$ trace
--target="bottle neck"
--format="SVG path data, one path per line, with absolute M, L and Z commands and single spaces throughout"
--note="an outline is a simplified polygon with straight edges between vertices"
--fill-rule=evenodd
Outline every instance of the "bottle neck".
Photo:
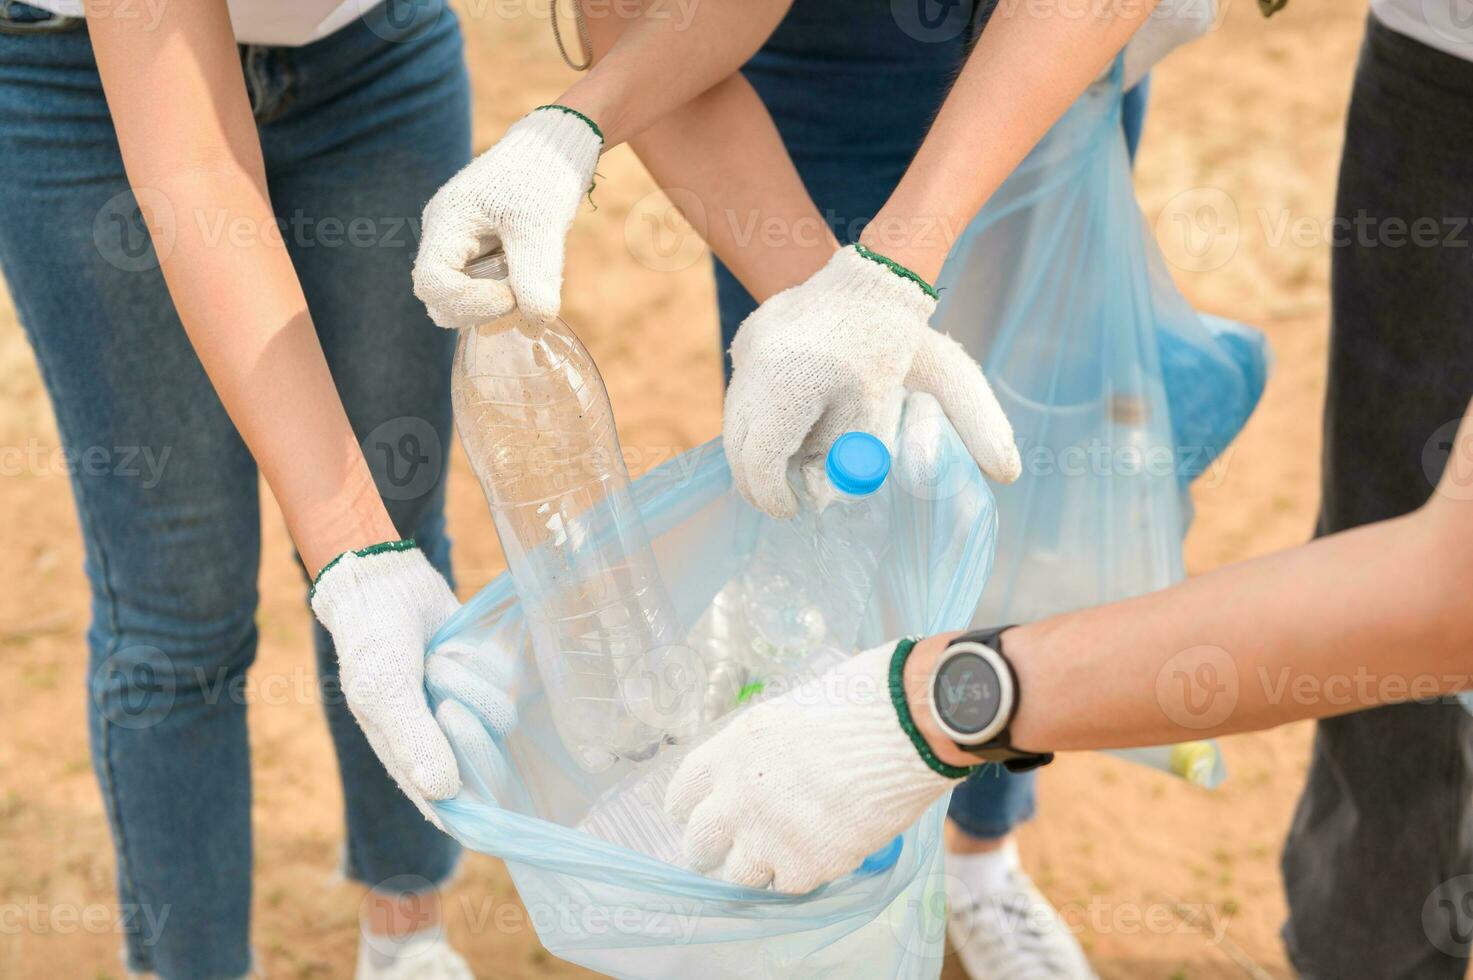
M 884 485 L 868 493 L 858 494 L 842 491 L 830 483 L 830 487 L 837 501 L 850 504 L 862 504 L 874 500 L 884 488 Z
M 465 270 L 467 276 L 474 279 L 490 279 L 498 281 L 505 281 L 508 277 L 508 268 L 506 255 L 499 245 L 490 251 L 472 260 L 466 265 Z

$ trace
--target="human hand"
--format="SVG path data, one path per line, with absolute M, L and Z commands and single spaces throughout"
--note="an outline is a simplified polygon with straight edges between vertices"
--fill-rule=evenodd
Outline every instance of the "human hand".
M 425 661 L 425 676 L 428 687 L 444 702 L 454 701 L 475 717 L 483 728 L 499 737 L 510 732 L 517 720 L 516 709 L 508 693 L 512 685 L 514 652 L 493 644 L 476 643 L 462 638 L 453 638 L 438 645 Z
M 580 201 L 589 191 L 604 139 L 590 119 L 564 106 L 542 106 L 512 125 L 502 139 L 444 184 L 424 207 L 421 241 L 413 272 L 414 290 L 437 325 L 451 329 L 476 326 L 507 314 L 515 306 L 532 321 L 548 320 L 559 312 L 566 237 Z M 468 263 L 492 250 L 499 243 L 507 254 L 507 280 L 473 278 L 466 272 Z
M 790 460 L 805 466 L 821 461 L 836 438 L 846 431 L 867 431 L 891 445 L 900 409 L 900 387 L 929 393 L 938 400 L 981 470 L 1004 484 L 1015 480 L 1022 468 L 1010 425 L 978 365 L 955 340 L 928 327 L 936 305 L 936 291 L 915 274 L 858 244 L 838 250 L 826 265 L 806 282 L 771 297 L 744 321 L 731 347 L 734 371 L 725 402 L 724 443 L 735 486 L 756 508 L 781 519 L 796 514 L 797 501 L 786 477 Z
M 430 821 L 443 828 L 428 802 L 453 797 L 461 785 L 451 746 L 430 712 L 424 689 L 424 663 L 427 644 L 439 628 L 460 606 L 445 580 L 411 540 L 391 542 L 339 556 L 319 573 L 309 599 L 315 614 L 332 635 L 339 660 L 341 686 L 348 705 L 374 751 L 398 786 Z M 515 718 L 513 706 L 501 691 L 482 690 L 475 707 L 479 715 Z M 491 704 L 499 694 L 502 705 Z
M 690 753 L 677 770 L 667 791 L 666 808 L 672 817 L 687 824 L 682 844 L 694 870 L 707 871 L 722 866 L 724 877 L 738 884 L 800 894 L 853 870 L 909 826 L 968 770 L 931 767 L 902 726 L 892 697 L 890 673 L 897 643 L 891 642 L 861 654 L 775 699 L 751 707 Z

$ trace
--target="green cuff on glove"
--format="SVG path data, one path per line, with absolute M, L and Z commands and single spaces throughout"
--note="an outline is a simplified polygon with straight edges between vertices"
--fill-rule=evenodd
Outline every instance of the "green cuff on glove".
M 532 111 L 554 110 L 562 112 L 581 120 L 590 127 L 601 143 L 606 143 L 605 137 L 599 126 L 589 117 L 583 113 L 570 107 L 559 104 L 548 104 L 538 107 Z
M 413 538 L 407 538 L 394 541 L 386 541 L 353 551 L 346 551 L 338 555 L 324 566 L 313 580 L 308 597 L 310 602 L 319 584 L 328 571 L 350 554 L 360 557 L 367 557 L 380 553 L 412 550 L 418 546 Z
M 915 283 L 932 299 L 939 299 L 939 292 L 922 277 L 908 268 L 889 258 L 873 251 L 864 245 L 856 242 L 853 247 L 859 255 L 886 267 L 899 276 Z
M 948 764 L 937 757 L 916 725 L 908 704 L 904 687 L 903 674 L 906 662 L 918 640 L 914 637 L 906 637 L 898 642 L 891 660 L 888 677 L 890 694 L 900 725 L 927 766 L 940 775 L 950 779 L 960 779 L 970 775 L 981 766 L 961 767 Z

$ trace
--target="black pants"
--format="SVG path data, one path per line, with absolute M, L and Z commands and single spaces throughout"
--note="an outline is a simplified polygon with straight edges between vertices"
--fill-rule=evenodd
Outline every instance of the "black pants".
M 1425 502 L 1440 473 L 1428 443 L 1450 435 L 1473 393 L 1473 148 L 1473 64 L 1430 48 L 1383 27 L 1372 17 L 1360 55 L 1349 114 L 1338 188 L 1332 259 L 1332 330 L 1319 535 L 1409 513 Z M 1473 784 L 1473 718 L 1455 701 L 1393 706 L 1320 722 L 1307 781 L 1281 861 L 1291 916 L 1282 932 L 1294 967 L 1312 980 L 1440 980 L 1464 977 L 1473 929 L 1473 841 L 1468 820 Z

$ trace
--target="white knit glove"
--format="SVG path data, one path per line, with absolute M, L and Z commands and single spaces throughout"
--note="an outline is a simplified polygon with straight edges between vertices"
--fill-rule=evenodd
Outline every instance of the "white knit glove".
M 1128 41 L 1124 50 L 1123 89 L 1127 91 L 1141 81 L 1153 66 L 1178 47 L 1207 33 L 1217 21 L 1217 0 L 1161 0 L 1147 20 Z
M 735 371 L 725 401 L 724 444 L 735 486 L 756 508 L 781 519 L 795 515 L 798 503 L 786 477 L 790 461 L 806 468 L 823 460 L 834 440 L 846 431 L 863 430 L 892 445 L 902 386 L 935 396 L 980 468 L 995 480 L 1008 484 L 1020 474 L 1021 464 L 1010 425 L 977 364 L 955 340 L 928 327 L 936 305 L 936 291 L 916 275 L 857 244 L 840 250 L 809 280 L 767 299 L 741 326 L 730 349 Z
M 456 638 L 438 645 L 425 663 L 425 676 L 430 687 L 440 696 L 457 702 L 477 718 L 483 727 L 499 736 L 505 736 L 516 725 L 517 713 L 507 692 L 512 683 L 513 651 L 489 644 L 479 644 Z
M 589 192 L 603 139 L 595 124 L 580 114 L 560 106 L 543 106 L 512 125 L 500 141 L 460 171 L 435 193 L 423 211 L 421 242 L 413 272 L 414 290 L 437 325 L 451 329 L 476 326 L 507 314 L 514 306 L 535 323 L 557 315 L 563 276 L 565 240 L 580 201 Z M 492 250 L 498 242 L 507 254 L 508 275 L 506 281 L 472 278 L 465 273 L 468 262 Z
M 704 872 L 722 865 L 726 879 L 754 888 L 771 884 L 781 892 L 803 893 L 849 872 L 915 822 L 930 805 L 958 781 L 931 770 L 902 728 L 889 691 L 889 671 L 896 644 L 891 642 L 858 655 L 781 696 L 752 707 L 690 753 L 677 770 L 667 791 L 666 809 L 675 820 L 688 822 L 682 843 L 693 868 Z
M 442 826 L 427 801 L 447 799 L 459 791 L 460 781 L 451 747 L 430 713 L 424 688 L 424 663 L 428 641 L 460 605 L 445 580 L 412 541 L 397 541 L 340 556 L 320 572 L 311 594 L 312 609 L 333 637 L 338 657 L 342 689 L 349 707 L 381 762 L 400 788 L 432 823 Z M 514 712 L 506 696 L 504 711 Z

